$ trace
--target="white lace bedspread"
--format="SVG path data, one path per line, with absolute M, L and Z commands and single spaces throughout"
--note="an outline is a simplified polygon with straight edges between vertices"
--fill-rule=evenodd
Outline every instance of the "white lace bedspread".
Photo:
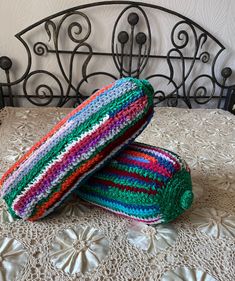
M 221 110 L 195 110 L 158 108 L 151 123 L 137 140 L 169 149 L 184 157 L 191 167 L 195 200 L 191 209 L 173 223 L 155 227 L 151 227 L 141 223 L 135 223 L 102 210 L 74 200 L 63 206 L 48 218 L 33 223 L 20 220 L 14 221 L 7 211 L 2 200 L 0 204 L 0 280 L 39 281 L 55 280 L 59 281 L 68 280 L 97 280 L 101 281 L 114 280 L 173 280 L 200 281 L 204 280 L 235 281 L 235 116 Z M 32 109 L 24 108 L 6 108 L 0 112 L 0 176 L 12 164 L 71 109 L 41 108 Z

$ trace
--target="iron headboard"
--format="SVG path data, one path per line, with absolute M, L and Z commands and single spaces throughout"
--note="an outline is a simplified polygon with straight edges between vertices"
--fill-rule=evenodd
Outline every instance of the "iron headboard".
M 220 108 L 227 94 L 227 89 L 232 86 L 228 81 L 233 71 L 228 67 L 220 68 L 218 60 L 225 47 L 214 36 L 192 20 L 174 11 L 152 4 L 127 1 L 105 1 L 79 6 L 65 10 L 45 18 L 14 35 L 23 45 L 27 53 L 27 65 L 23 73 L 17 79 L 12 79 L 13 65 L 19 61 L 5 56 L 0 57 L 0 67 L 5 76 L 5 81 L 0 82 L 0 107 L 6 105 L 15 106 L 22 97 L 27 99 L 31 104 L 43 106 L 50 105 L 56 102 L 56 106 L 73 105 L 80 103 L 90 94 L 97 89 L 88 90 L 90 81 L 107 78 L 111 81 L 122 77 L 131 76 L 150 80 L 156 88 L 155 97 L 155 104 L 163 103 L 169 106 L 178 106 L 183 104 L 190 108 L 198 104 L 205 104 L 212 100 L 216 101 L 217 107 Z M 156 22 L 160 13 L 169 14 L 176 20 L 170 27 L 170 33 L 163 36 L 167 39 L 169 49 L 162 54 L 158 53 L 160 42 L 157 37 Z M 112 23 L 106 23 L 106 19 L 96 18 L 88 13 L 100 7 L 113 8 L 114 18 Z M 102 25 L 111 30 L 110 37 L 100 38 L 100 40 L 109 42 L 109 50 L 99 50 L 99 43 L 92 41 L 92 36 L 102 31 Z M 102 58 L 105 63 L 109 57 L 112 61 L 113 70 L 93 70 L 94 58 Z M 53 57 L 55 70 L 51 71 L 45 67 L 38 67 L 36 61 L 45 58 Z M 44 31 L 43 40 L 32 42 L 29 35 L 36 30 Z M 53 81 L 52 85 L 35 80 L 36 76 L 41 76 Z M 161 60 L 164 71 L 156 71 Z M 69 41 L 73 47 L 66 46 Z

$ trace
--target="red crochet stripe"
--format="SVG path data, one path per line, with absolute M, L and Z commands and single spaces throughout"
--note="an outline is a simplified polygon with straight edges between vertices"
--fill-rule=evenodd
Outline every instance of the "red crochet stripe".
M 128 154 L 132 156 L 136 156 L 141 158 L 146 159 L 150 161 L 150 163 L 152 163 L 156 164 L 157 160 L 157 159 L 145 153 L 141 152 L 128 149 L 128 150 L 125 151 L 127 155 Z
M 48 132 L 44 137 L 32 146 L 29 151 L 24 154 L 16 163 L 9 168 L 0 180 L 0 187 L 1 187 L 6 178 L 16 169 L 20 166 L 20 164 L 24 161 L 38 148 L 60 128 L 68 119 L 83 108 L 98 96 L 104 92 L 105 91 L 111 88 L 114 84 L 114 83 L 111 84 L 101 89 L 95 93 L 67 115 Z
M 176 171 L 178 171 L 181 167 L 179 163 L 177 158 L 172 156 L 170 153 L 165 152 L 162 150 L 155 147 L 151 146 L 151 150 L 153 150 L 162 154 L 175 162 L 174 163 L 173 165 Z M 139 146 L 143 148 L 147 149 L 149 148 L 144 145 L 140 143 L 138 143 L 138 147 Z M 131 146 L 135 146 L 135 144 L 131 144 Z
M 44 184 L 44 182 L 50 180 L 51 174 L 55 173 L 53 172 L 68 164 L 66 162 L 68 161 L 70 156 L 76 154 L 80 149 L 85 147 L 91 139 L 96 137 L 98 135 L 96 134 L 101 134 L 106 128 L 107 127 L 102 127 L 104 128 L 100 130 L 95 132 L 91 135 L 87 135 L 84 139 L 77 143 L 64 155 L 60 161 L 55 163 L 48 169 L 46 174 L 40 179 L 40 181 L 30 188 L 26 193 L 14 206 L 14 210 L 19 210 L 25 203 L 30 198 L 37 192 L 38 188 Z M 104 126 L 109 125 L 110 122 L 111 124 L 111 120 L 109 119 L 103 124 Z
M 39 181 L 39 182 L 32 186 L 20 200 L 14 205 L 14 209 L 19 211 L 19 210 L 25 203 L 26 202 L 37 192 L 38 188 L 43 185 L 46 181 L 50 180 L 51 176 L 56 170 L 60 170 L 63 166 L 67 165 L 66 161 L 69 161 L 70 156 L 75 154 L 79 152 L 80 149 L 85 147 L 90 144 L 89 143 L 93 139 L 100 135 L 105 131 L 110 129 L 117 119 L 117 121 L 124 115 L 125 117 L 125 114 L 131 117 L 133 113 L 131 108 L 127 109 L 126 108 L 120 111 L 119 111 L 117 115 L 116 116 L 109 119 L 100 127 L 94 132 L 93 133 L 88 135 L 81 140 L 77 143 L 64 155 L 60 161 L 55 163 L 49 168 L 47 172 Z M 146 106 L 147 100 L 148 99 L 144 96 L 143 96 L 133 103 L 133 107 L 137 106 L 140 108 L 137 110 L 142 110 L 142 107 Z
M 158 184 L 156 185 L 162 186 L 164 183 L 157 180 L 153 180 L 147 177 L 146 179 L 145 177 L 133 172 L 129 172 L 122 170 L 118 168 L 106 167 L 105 169 L 105 173 L 111 173 L 119 176 L 128 177 L 132 177 L 138 180 L 144 181 L 144 182 L 148 183 L 152 183 L 154 182 Z
M 163 166 L 158 164 L 158 163 L 140 163 L 134 160 L 128 159 L 121 155 L 120 154 L 117 158 L 117 160 L 121 162 L 121 163 L 135 165 L 142 168 L 143 167 L 148 170 L 162 174 L 162 175 L 167 177 L 171 177 L 171 173 Z
M 121 144 L 127 139 L 128 139 L 140 128 L 141 128 L 146 121 L 153 112 L 153 108 L 150 108 L 147 113 L 146 116 L 127 131 L 119 138 L 109 144 L 106 148 L 93 158 L 89 161 L 88 161 L 81 167 L 74 171 L 74 173 L 62 183 L 60 191 L 56 192 L 51 196 L 47 202 L 43 203 L 43 205 L 37 207 L 37 210 L 34 216 L 33 216 L 28 220 L 33 221 L 34 221 L 38 219 L 43 216 L 43 215 L 55 202 L 60 200 L 70 187 L 77 182 L 77 178 L 86 171 L 88 170 L 87 165 L 91 169 L 96 163 L 100 162 L 116 147 Z
M 157 191 L 155 190 L 147 190 L 143 188 L 139 188 L 131 187 L 127 185 L 120 184 L 114 183 L 115 182 L 109 180 L 101 179 L 95 178 L 97 179 L 93 179 L 88 183 L 98 183 L 103 184 L 107 186 L 110 186 L 115 187 L 122 190 L 133 191 L 139 193 L 143 193 L 151 195 L 156 195 L 157 193 Z M 86 188 L 85 186 L 84 188 Z

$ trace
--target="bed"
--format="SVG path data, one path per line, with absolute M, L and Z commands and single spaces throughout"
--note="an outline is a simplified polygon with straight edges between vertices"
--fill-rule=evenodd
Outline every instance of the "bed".
M 106 1 L 75 7 L 43 19 L 18 33 L 16 37 L 23 45 L 27 59 L 22 72 L 18 73 L 19 67 L 14 67 L 20 62 L 6 56 L 0 57 L 0 66 L 5 78 L 0 84 L 0 177 L 9 166 L 10 166 L 75 106 L 81 102 L 103 84 L 124 76 L 131 76 L 148 79 L 155 87 L 155 112 L 150 124 L 136 140 L 169 149 L 181 155 L 188 163 L 191 169 L 195 199 L 192 207 L 182 216 L 168 225 L 149 226 L 120 217 L 82 202 L 75 196 L 49 216 L 37 222 L 14 220 L 8 212 L 3 201 L 0 201 L 0 280 L 72 280 L 144 280 L 231 281 L 235 280 L 235 145 L 234 86 L 231 80 L 232 70 L 228 67 L 221 67 L 220 56 L 226 50 L 219 40 L 196 23 L 180 14 L 155 5 L 144 3 L 137 4 L 129 1 Z M 175 19 L 169 22 L 169 34 L 164 34 L 164 44 L 158 48 L 158 42 L 155 38 L 159 29 L 153 20 L 157 18 L 163 20 L 166 13 Z M 108 31 L 102 18 L 103 6 L 109 6 L 114 16 L 112 22 L 108 22 Z M 97 28 L 106 34 L 105 40 L 97 45 Z M 60 35 L 71 41 L 73 45 L 62 45 Z M 48 67 L 47 60 L 51 60 L 52 70 Z M 105 42 L 109 47 L 108 51 L 103 49 Z

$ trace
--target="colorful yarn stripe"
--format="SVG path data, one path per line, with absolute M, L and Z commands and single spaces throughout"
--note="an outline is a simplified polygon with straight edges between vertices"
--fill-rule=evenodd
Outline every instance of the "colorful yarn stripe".
M 132 142 L 134 138 L 138 136 L 141 131 L 145 128 L 148 123 L 146 121 L 139 131 L 136 132 L 133 136 L 128 138 L 123 145 L 123 147 Z M 83 175 L 81 178 L 81 182 L 76 182 L 70 190 L 70 192 L 71 192 L 77 189 L 83 181 L 85 181 L 90 175 L 89 176 Z M 66 192 L 65 194 L 61 199 L 60 201 L 55 201 L 55 203 L 54 207 L 60 206 L 59 205 L 66 199 L 67 195 Z M 126 137 L 130 136 L 133 134 L 133 130 L 132 129 L 124 136 Z M 111 155 L 106 158 L 106 160 L 102 163 L 105 164 L 106 164 L 110 158 L 113 156 Z M 47 202 L 42 206 L 42 210 L 46 209 L 48 204 Z M 113 142 L 109 147 L 109 149 L 115 146 L 117 142 Z M 114 154 L 121 149 L 118 147 L 113 150 Z M 91 170 L 91 174 L 95 172 L 98 169 L 95 167 Z M 50 209 L 49 211 L 45 211 L 44 216 L 48 215 L 50 213 Z M 67 183 L 64 183 L 62 186 L 63 189 L 65 189 Z M 51 200 L 50 201 L 54 200 L 56 198 L 54 197 L 49 199 Z M 41 210 L 35 215 L 37 219 L 37 217 Z M 33 217 L 29 220 L 35 220 L 35 217 Z M 74 172 L 77 173 L 75 172 L 79 172 L 79 170 Z M 73 182 L 69 183 L 72 184 L 72 183 Z M 107 149 L 106 151 L 108 151 Z
M 28 173 L 32 161 L 36 161 L 46 154 L 51 148 L 70 132 L 83 121 L 82 119 L 78 120 L 77 116 L 83 115 L 83 117 L 89 118 L 94 113 L 98 111 L 97 107 L 94 108 L 94 103 L 97 101 L 102 103 L 106 106 L 110 101 L 110 96 L 118 98 L 123 94 L 123 90 L 117 87 L 110 87 L 104 87 L 108 89 L 105 92 L 101 91 L 102 95 L 100 95 L 94 100 L 92 95 L 90 106 L 83 107 L 79 106 L 81 109 L 80 111 L 74 110 L 74 115 L 68 114 L 72 116 L 70 117 L 67 123 L 60 122 L 59 124 L 64 124 L 64 126 L 48 139 L 47 138 L 47 142 L 41 143 L 39 140 L 40 148 L 34 151 L 30 158 L 25 160 L 23 165 L 20 159 L 19 161 L 21 165 L 18 170 L 14 174 L 14 176 L 9 178 L 4 185 L 6 189 L 10 192 L 9 187 L 11 184 L 11 188 L 15 188 L 14 182 L 22 179 L 24 175 Z M 134 86 L 130 83 L 126 83 L 126 88 L 128 85 L 131 90 Z M 70 120 L 74 120 L 73 116 L 76 117 L 76 122 L 69 122 Z M 67 120 L 66 116 L 62 121 Z M 58 127 L 56 124 L 55 128 L 58 129 Z M 37 144 L 33 146 L 33 147 L 37 147 Z M 28 158 L 28 153 L 26 153 L 26 154 Z
M 191 206 L 193 198 L 192 186 L 189 168 L 185 162 L 176 154 L 165 149 L 139 143 L 135 142 L 127 147 L 104 167 L 98 171 L 82 185 L 76 189 L 77 195 L 82 199 L 118 214 L 126 216 L 149 224 L 164 223 L 168 222 L 176 218 Z
M 33 185 L 33 187 L 31 187 L 30 193 L 28 195 L 29 200 L 25 203 L 23 204 L 22 209 L 27 209 L 28 213 L 30 211 L 28 207 L 29 204 L 32 205 L 32 199 L 30 195 L 31 195 L 31 190 L 37 189 L 38 188 L 36 185 L 36 189 Z M 55 180 L 50 186 L 50 182 L 45 182 L 47 183 L 43 186 L 45 187 L 47 185 L 51 190 L 52 188 L 56 182 Z M 48 191 L 49 190 L 43 190 L 42 195 L 44 196 L 42 197 L 47 197 Z M 82 174 L 81 171 L 82 171 L 81 166 L 79 167 L 78 165 L 78 173 L 80 173 L 76 175 Z M 54 167 L 51 168 L 54 168 L 58 173 L 59 168 L 58 166 Z M 16 208 L 21 207 L 18 205 L 13 203 L 13 206 Z M 41 197 L 37 196 L 37 199 L 39 200 L 43 199 Z M 50 175 L 50 179 L 53 180 L 53 176 Z M 113 140 L 114 138 L 114 136 L 109 137 Z M 89 151 L 90 154 L 92 151 L 92 147 Z M 85 168 L 88 164 L 89 165 L 90 162 L 88 162 L 86 164 Z M 73 157 L 73 155 L 69 155 L 69 157 Z M 66 173 L 60 173 L 60 175 L 62 175 Z M 75 169 L 77 166 L 75 166 L 76 163 L 74 163 Z M 25 214 L 22 211 L 21 215 Z M 62 162 L 64 166 L 63 158 L 62 161 Z M 94 162 L 92 161 L 91 161 L 92 164 Z M 43 185 L 43 183 L 40 184 Z M 37 195 L 39 195 L 38 192 Z M 39 183 L 38 186 L 40 183 L 39 181 Z M 60 192 L 61 194 L 61 189 Z M 84 151 L 83 152 L 84 154 Z M 49 170 L 50 172 L 50 169 Z
M 153 113 L 153 89 L 147 81 L 143 81 L 132 78 L 123 78 L 96 93 L 68 115 L 60 122 L 44 137 L 38 142 L 14 165 L 9 169 L 0 181 L 1 189 L 1 194 L 5 200 L 12 215 L 16 217 L 20 217 L 24 219 L 35 220 L 41 218 L 49 213 L 66 198 L 73 189 L 75 184 L 79 186 L 80 182 L 102 166 L 108 159 L 112 157 L 143 130 L 150 120 Z
M 89 99 L 88 99 L 81 104 L 75 109 L 71 112 L 58 123 L 54 126 L 54 128 L 39 141 L 33 146 L 32 146 L 30 150 L 26 153 L 12 166 L 7 171 L 0 180 L 0 188 L 3 184 L 3 183 L 10 174 L 19 167 L 21 163 L 22 163 L 33 154 L 36 150 L 38 148 L 43 144 L 51 137 L 65 124 L 68 119 L 76 113 L 83 109 L 89 103 L 90 103 L 102 93 L 103 93 L 109 89 L 114 85 L 112 84 L 111 84 L 94 93 Z

